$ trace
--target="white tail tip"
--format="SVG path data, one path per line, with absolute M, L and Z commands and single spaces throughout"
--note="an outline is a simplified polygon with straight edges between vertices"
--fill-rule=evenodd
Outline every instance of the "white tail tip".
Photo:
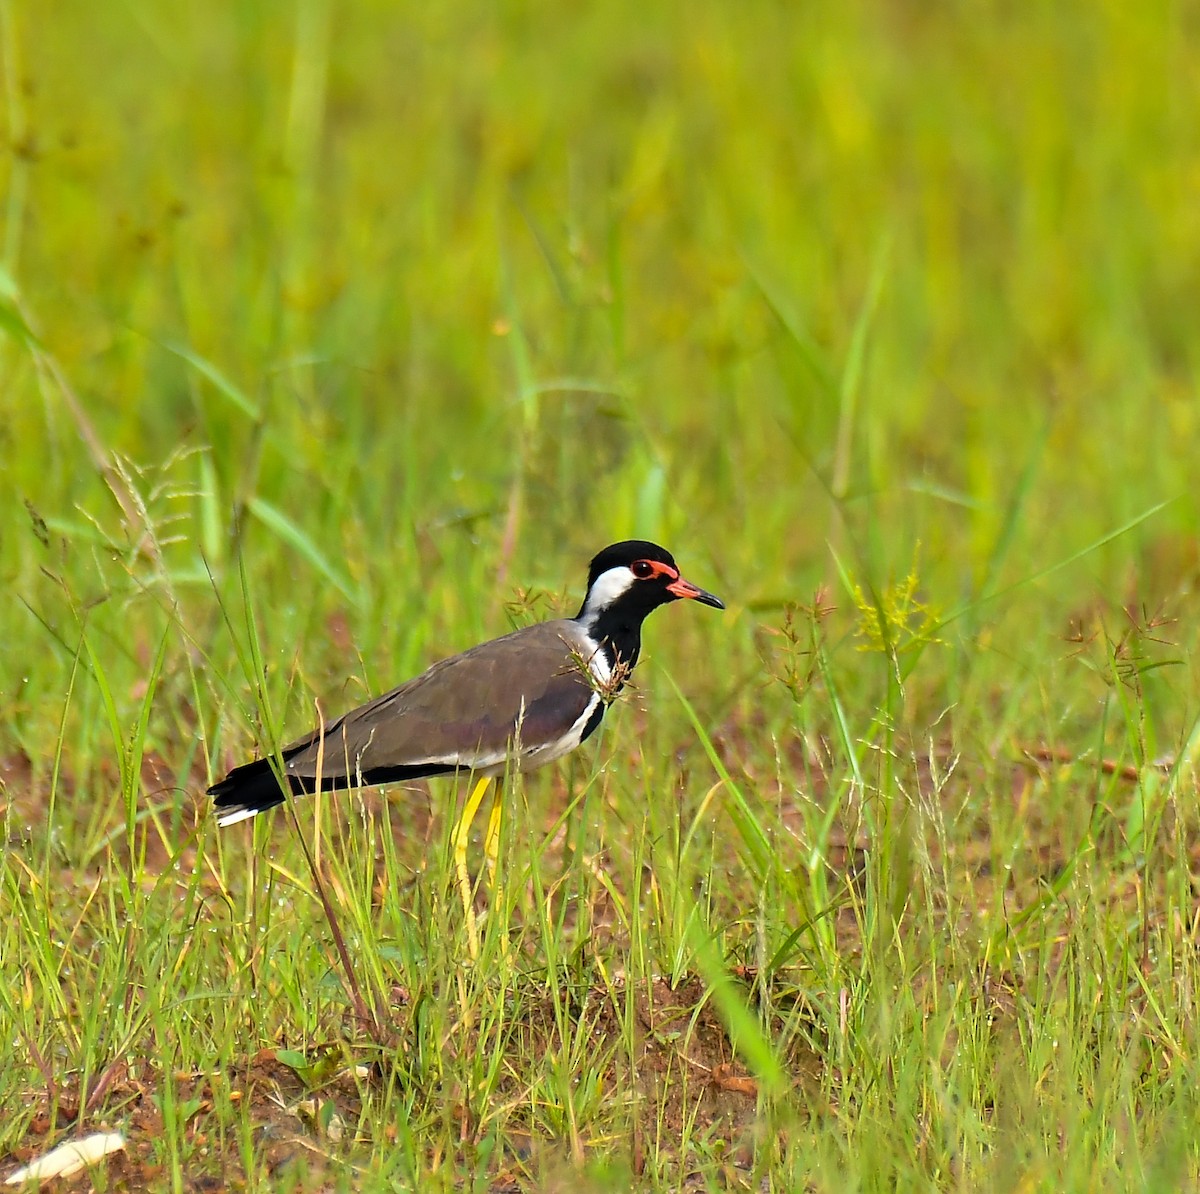
M 249 808 L 240 808 L 218 813 L 218 826 L 222 828 L 227 827 L 251 819 L 257 815 L 260 810 Z

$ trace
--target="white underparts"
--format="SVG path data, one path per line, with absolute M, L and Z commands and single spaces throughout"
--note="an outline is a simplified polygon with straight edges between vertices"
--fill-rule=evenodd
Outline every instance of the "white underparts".
M 599 691 L 594 690 L 583 712 L 562 737 L 538 747 L 522 750 L 516 761 L 517 769 L 522 770 L 532 769 L 562 757 L 576 749 L 581 744 L 584 731 L 603 698 Z
M 589 636 L 589 644 L 586 662 L 590 676 L 596 688 L 601 692 L 606 691 L 612 683 L 613 675 L 613 668 L 607 656 L 598 644 L 594 644 Z

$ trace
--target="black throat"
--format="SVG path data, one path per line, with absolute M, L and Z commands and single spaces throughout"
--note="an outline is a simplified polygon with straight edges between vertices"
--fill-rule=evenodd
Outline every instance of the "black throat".
M 640 650 L 641 625 L 648 611 L 643 609 L 630 609 L 619 601 L 602 610 L 589 621 L 580 621 L 584 628 L 599 648 L 613 672 L 613 696 L 617 693 L 637 662 Z

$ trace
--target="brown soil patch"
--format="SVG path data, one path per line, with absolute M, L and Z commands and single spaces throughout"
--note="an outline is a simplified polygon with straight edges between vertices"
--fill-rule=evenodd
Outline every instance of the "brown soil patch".
M 631 1074 L 625 1032 L 612 995 L 625 999 L 624 982 L 584 992 L 570 1014 L 591 1036 L 590 1050 L 612 1056 L 603 1084 L 625 1108 L 612 1122 L 625 1133 L 630 1170 L 639 1173 L 647 1150 L 686 1130 L 723 1143 L 729 1166 L 745 1176 L 751 1166 L 758 1131 L 756 1082 L 736 1056 L 700 978 L 686 977 L 673 986 L 663 977 L 641 984 L 633 999 L 635 1058 Z M 215 1099 L 236 1105 L 252 1122 L 256 1149 L 272 1178 L 319 1190 L 377 1140 L 356 1145 L 352 1138 L 366 1098 L 386 1093 L 387 1081 L 379 1066 L 354 1065 L 345 1046 L 311 1050 L 312 1069 L 304 1076 L 270 1049 L 228 1072 L 174 1074 L 175 1102 L 187 1119 L 184 1188 L 191 1191 L 234 1189 L 246 1184 L 238 1144 L 228 1133 L 219 1141 L 213 1117 Z M 54 1104 L 44 1093 L 24 1140 L 3 1162 L 4 1176 L 65 1141 L 101 1131 L 123 1131 L 127 1147 L 102 1161 L 107 1189 L 134 1192 L 164 1188 L 172 1178 L 157 1146 L 165 1131 L 160 1101 L 161 1077 L 148 1066 L 137 1075 L 120 1066 L 96 1079 L 87 1093 L 66 1086 L 56 1091 Z M 557 1188 L 546 1176 L 581 1159 L 565 1140 L 542 1138 L 518 1114 L 506 1128 L 488 1189 L 494 1192 Z M 552 997 L 535 994 L 515 1030 L 511 1050 L 514 1066 L 554 1049 L 558 1030 Z M 451 1098 L 450 1116 L 459 1124 L 460 1160 L 468 1172 L 484 1136 L 465 1100 Z M 95 1173 L 84 1172 L 55 1182 L 54 1189 L 82 1194 L 95 1188 Z M 796 1081 L 802 1087 L 819 1079 L 815 1058 L 794 1057 Z M 488 1098 L 519 1097 L 520 1078 L 513 1071 Z M 581 1139 L 583 1158 L 594 1149 L 613 1150 L 612 1134 L 601 1140 Z

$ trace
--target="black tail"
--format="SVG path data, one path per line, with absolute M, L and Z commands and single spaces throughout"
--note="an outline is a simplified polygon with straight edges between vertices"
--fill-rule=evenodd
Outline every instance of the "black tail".
M 284 802 L 285 796 L 269 759 L 259 758 L 231 770 L 227 776 L 208 789 L 218 812 L 218 824 L 223 827 L 251 818 Z M 367 786 L 433 776 L 449 775 L 465 769 L 448 764 L 420 763 L 421 764 L 377 767 L 348 776 L 344 773 L 322 774 L 320 786 L 322 791 L 342 791 L 354 786 Z M 312 793 L 317 787 L 316 776 L 290 773 L 287 777 L 293 794 L 298 796 Z M 283 753 L 285 762 L 309 746 L 306 741 L 294 745 Z
M 258 759 L 233 769 L 224 779 L 208 788 L 208 793 L 214 797 L 215 806 L 219 811 L 218 820 L 221 827 L 252 817 L 283 802 L 285 798 L 278 779 L 268 759 Z M 304 789 L 295 784 L 292 789 L 299 795 Z

